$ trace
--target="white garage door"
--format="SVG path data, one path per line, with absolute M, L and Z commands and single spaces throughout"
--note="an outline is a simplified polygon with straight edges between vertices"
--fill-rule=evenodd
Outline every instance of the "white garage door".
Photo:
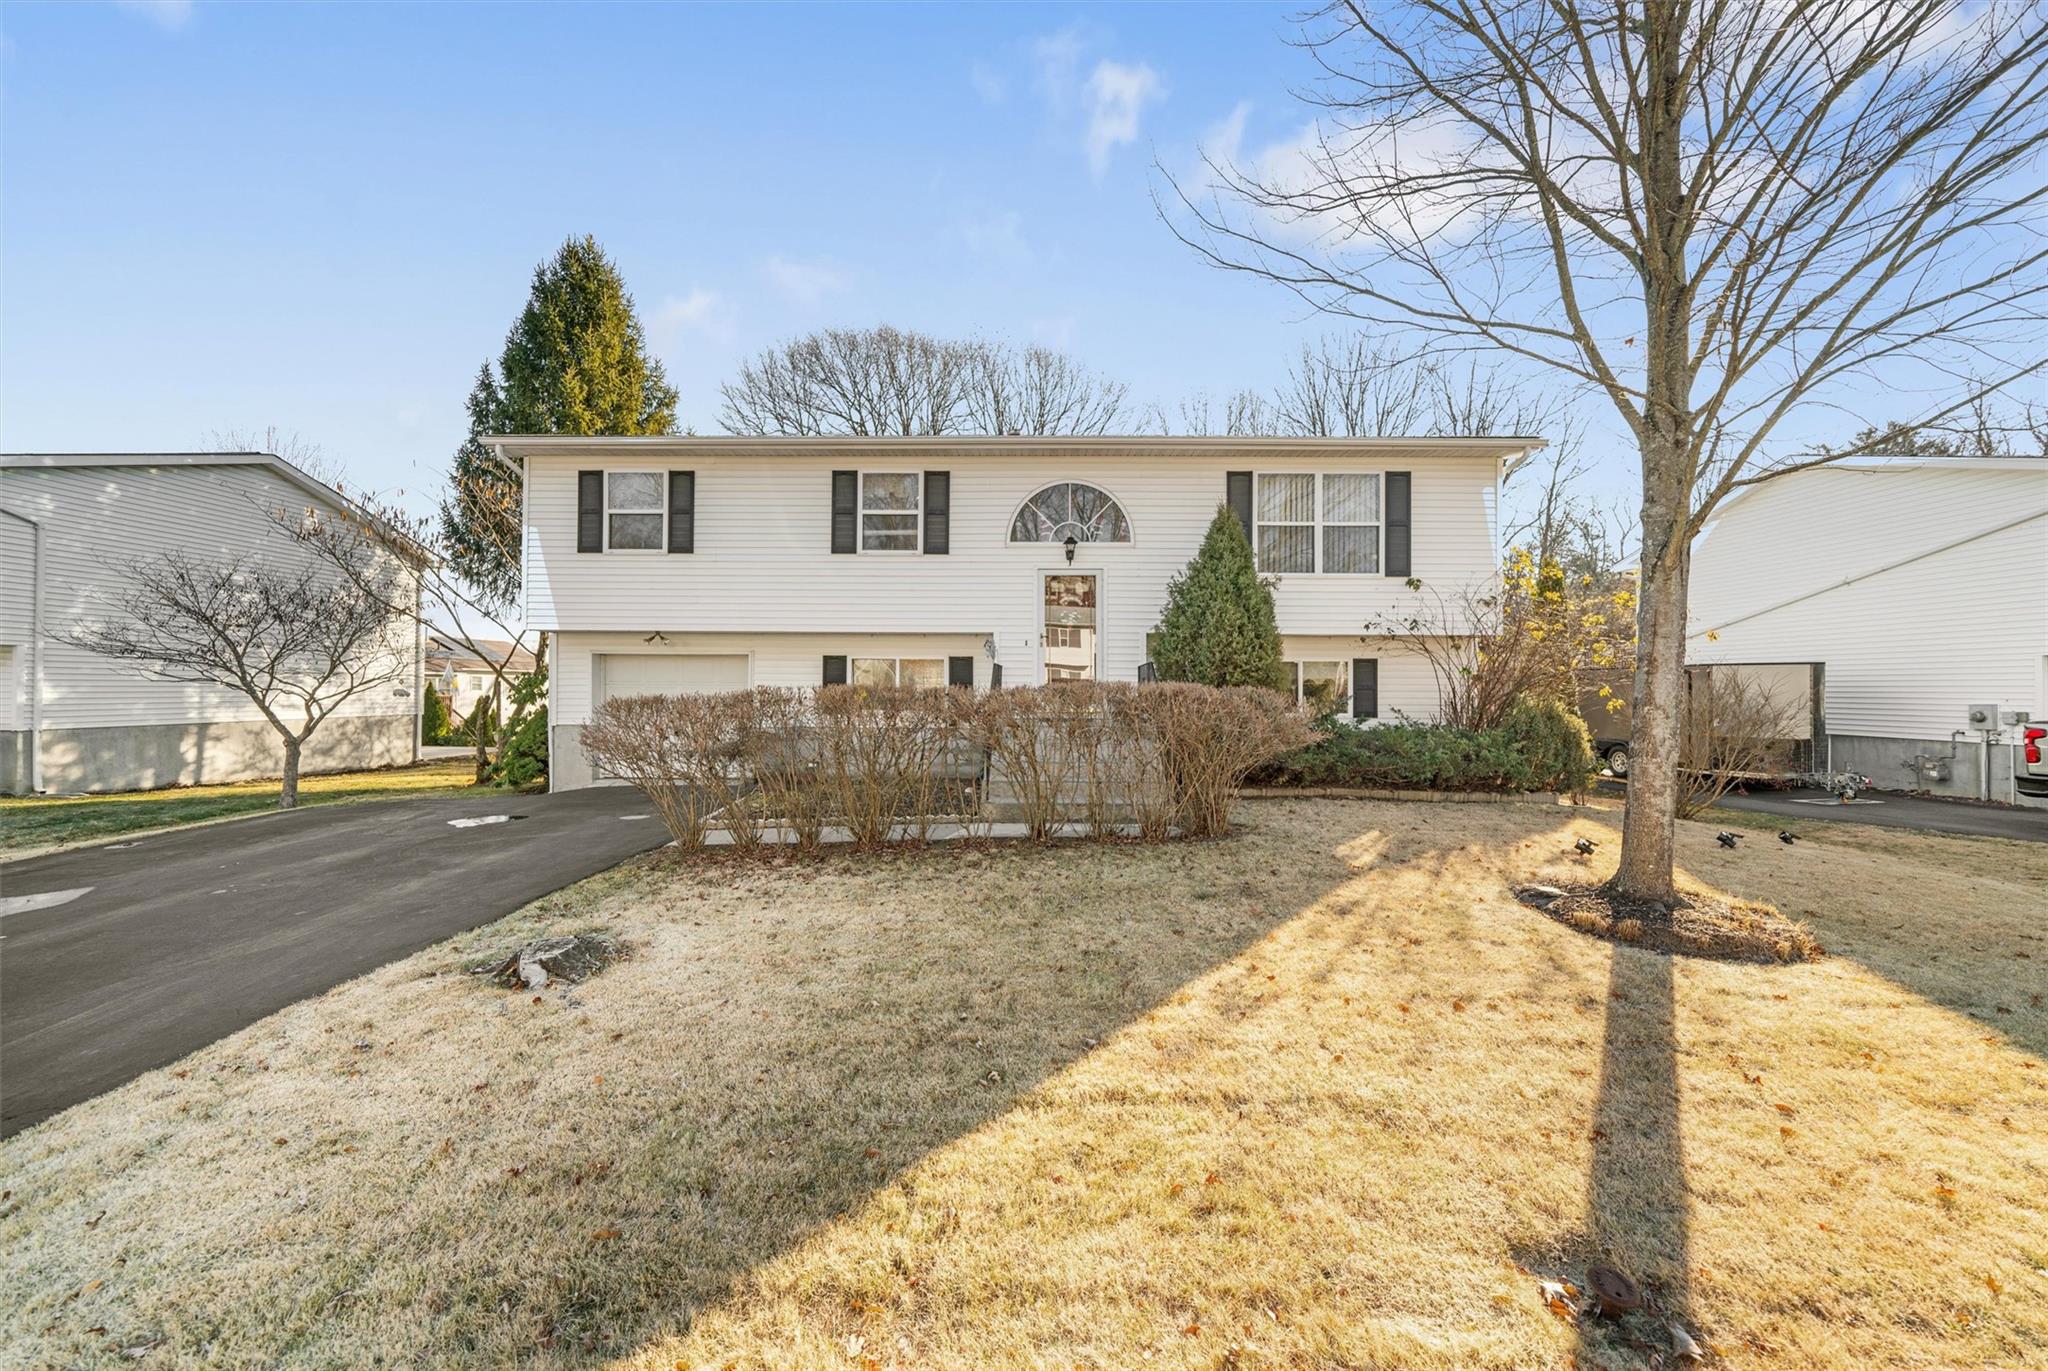
M 600 654 L 597 660 L 598 700 L 635 695 L 706 693 L 745 689 L 748 683 L 747 660 L 741 655 Z

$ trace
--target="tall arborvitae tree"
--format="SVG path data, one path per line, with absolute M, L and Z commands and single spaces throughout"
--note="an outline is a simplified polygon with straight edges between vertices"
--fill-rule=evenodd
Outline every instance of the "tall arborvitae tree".
M 1249 542 L 1238 519 L 1227 506 L 1220 506 L 1194 559 L 1168 583 L 1166 604 L 1154 639 L 1153 659 L 1160 678 L 1219 686 L 1260 686 L 1285 689 L 1286 679 L 1271 589 L 1257 572 Z
M 467 401 L 469 430 L 456 454 L 439 513 L 441 539 L 447 560 L 488 606 L 492 618 L 502 618 L 517 604 L 520 588 L 521 472 L 500 462 L 486 440 L 490 435 L 511 433 L 604 436 L 658 435 L 676 431 L 677 393 L 652 355 L 621 274 L 592 236 L 567 239 L 553 257 L 536 268 L 527 303 L 509 333 L 495 373 L 488 361 L 481 367 Z M 525 710 L 516 701 L 506 732 L 515 731 Z M 545 640 L 535 644 L 536 668 L 543 669 Z M 477 763 L 480 780 L 488 763 L 480 740 Z

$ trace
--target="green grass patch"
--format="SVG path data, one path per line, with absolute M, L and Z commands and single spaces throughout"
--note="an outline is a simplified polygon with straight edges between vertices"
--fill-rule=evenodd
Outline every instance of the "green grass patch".
M 0 800 L 0 854 L 92 842 L 140 831 L 201 822 L 275 810 L 280 783 L 273 779 L 226 784 L 68 797 L 8 797 Z M 460 792 L 471 787 L 474 771 L 471 761 L 460 759 L 406 767 L 301 777 L 299 803 L 303 806 Z

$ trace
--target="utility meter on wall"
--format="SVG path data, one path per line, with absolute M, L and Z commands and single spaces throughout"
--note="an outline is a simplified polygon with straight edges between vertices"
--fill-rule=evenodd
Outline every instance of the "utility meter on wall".
M 1968 707 L 1968 729 L 1995 733 L 1998 729 L 1998 706 L 1994 704 L 1975 704 Z

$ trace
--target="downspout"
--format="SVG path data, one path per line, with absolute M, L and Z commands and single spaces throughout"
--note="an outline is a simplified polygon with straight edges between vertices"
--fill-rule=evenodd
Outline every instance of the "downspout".
M 29 707 L 30 789 L 33 794 L 44 791 L 41 738 L 44 661 L 43 635 L 44 535 L 41 522 L 13 510 L 0 511 L 19 520 L 31 529 L 32 543 L 31 633 L 30 646 L 32 664 L 29 675 L 30 696 Z

